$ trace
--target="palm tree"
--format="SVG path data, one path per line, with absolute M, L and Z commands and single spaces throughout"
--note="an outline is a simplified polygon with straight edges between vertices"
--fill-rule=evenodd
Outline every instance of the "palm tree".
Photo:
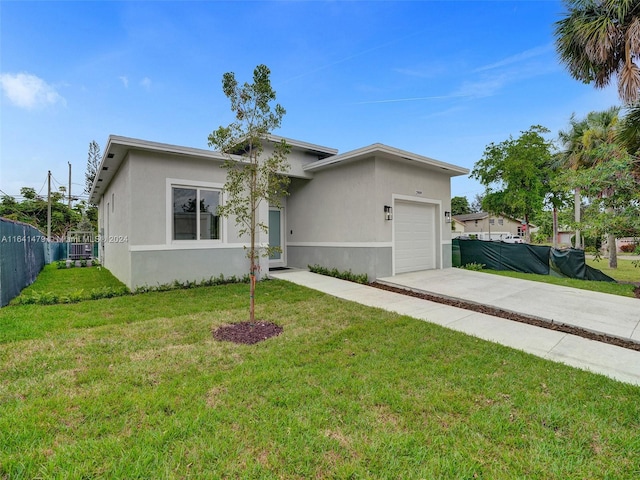
M 574 78 L 585 83 L 593 83 L 597 89 L 608 85 L 613 76 L 617 76 L 619 95 L 623 102 L 629 104 L 636 103 L 640 98 L 640 69 L 636 63 L 640 57 L 640 0 L 564 0 L 568 10 L 567 17 L 555 23 L 556 47 L 562 61 Z
M 634 157 L 634 170 L 639 176 L 640 174 L 640 102 L 627 109 L 625 116 L 621 120 L 617 133 L 617 141 L 626 148 L 627 152 Z
M 608 157 L 602 153 L 605 149 L 599 148 L 605 145 L 612 145 L 617 143 L 617 133 L 619 122 L 619 115 L 620 107 L 612 107 L 608 110 L 591 112 L 583 119 L 579 120 L 572 115 L 569 123 L 571 128 L 559 132 L 559 139 L 564 148 L 562 156 L 565 166 L 574 170 L 589 168 L 607 161 Z M 608 234 L 609 254 L 609 265 L 612 269 L 617 267 L 617 260 L 614 234 Z M 575 222 L 580 223 L 580 213 L 581 197 L 580 188 L 575 189 Z M 575 248 L 580 247 L 580 231 L 576 230 Z

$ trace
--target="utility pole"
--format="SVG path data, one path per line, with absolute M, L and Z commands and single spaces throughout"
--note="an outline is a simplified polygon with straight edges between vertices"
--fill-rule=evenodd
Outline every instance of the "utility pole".
M 50 242 L 51 240 L 51 185 L 51 173 L 49 169 L 48 174 L 48 199 L 47 222 L 47 241 Z
M 71 195 L 71 164 L 69 161 L 68 164 L 69 175 L 68 182 L 68 208 L 71 209 L 72 196 Z

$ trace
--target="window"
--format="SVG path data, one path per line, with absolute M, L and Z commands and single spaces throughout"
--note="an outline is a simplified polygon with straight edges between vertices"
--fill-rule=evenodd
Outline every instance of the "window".
M 220 219 L 217 213 L 217 208 L 220 203 L 221 195 L 219 190 L 201 188 L 173 187 L 172 192 L 173 240 L 220 240 Z
M 504 224 L 504 220 L 502 218 L 498 219 L 498 221 L 499 225 L 503 225 Z
M 489 221 L 489 223 L 490 225 L 494 225 L 495 223 L 495 219 L 491 218 Z

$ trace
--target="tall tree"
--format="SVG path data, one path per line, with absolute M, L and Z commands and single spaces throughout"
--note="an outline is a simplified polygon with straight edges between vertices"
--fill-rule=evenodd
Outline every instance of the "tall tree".
M 221 126 L 209 135 L 208 144 L 229 156 L 224 165 L 227 171 L 227 180 L 223 189 L 226 196 L 224 204 L 218 207 L 218 214 L 227 217 L 234 217 L 241 236 L 249 234 L 250 244 L 247 254 L 250 262 L 250 321 L 255 322 L 255 296 L 256 278 L 259 271 L 259 259 L 261 255 L 268 256 L 274 248 L 260 248 L 257 243 L 259 231 L 268 232 L 268 226 L 263 219 L 259 218 L 259 208 L 263 201 L 274 207 L 280 207 L 290 179 L 285 174 L 289 169 L 287 158 L 290 148 L 286 141 L 272 142 L 269 137 L 272 131 L 280 127 L 285 110 L 280 104 L 272 105 L 276 98 L 276 94 L 271 85 L 269 68 L 264 65 L 258 65 L 253 72 L 253 83 L 246 83 L 239 85 L 233 72 L 224 73 L 222 81 L 223 91 L 230 101 L 231 109 L 235 115 L 235 121 L 227 126 Z M 274 144 L 269 156 L 264 154 L 266 144 Z
M 471 213 L 471 208 L 469 204 L 468 199 L 464 196 L 456 196 L 451 198 L 451 211 L 452 215 L 459 215 Z
M 561 154 L 567 167 L 576 172 L 592 169 L 611 160 L 617 159 L 626 155 L 626 151 L 617 141 L 617 132 L 619 107 L 613 107 L 607 110 L 590 112 L 584 119 L 577 119 L 573 115 L 570 120 L 570 129 L 559 132 L 559 138 L 564 148 Z M 581 193 L 583 188 L 593 191 L 593 184 L 564 181 L 572 185 L 576 194 L 575 204 L 576 218 L 576 224 L 580 224 Z M 608 231 L 609 265 L 612 269 L 617 267 L 615 231 Z M 602 190 L 598 195 L 611 195 L 611 189 L 606 192 Z M 576 233 L 576 243 L 579 243 L 579 229 Z M 613 215 L 616 211 L 611 206 L 609 214 Z M 586 175 L 579 175 L 578 178 L 585 179 Z M 594 195 L 590 193 L 588 197 L 594 200 Z M 564 175 L 565 180 L 570 177 Z
M 497 214 L 503 214 L 524 219 L 526 227 L 526 239 L 530 240 L 529 218 L 534 214 L 541 211 L 549 188 L 545 181 L 552 157 L 552 145 L 542 135 L 550 131 L 542 126 L 532 126 L 529 130 L 521 132 L 521 136 L 516 139 L 512 137 L 498 144 L 491 143 L 485 150 L 483 157 L 474 166 L 471 176 L 485 186 L 486 191 L 482 204 L 484 210 Z
M 629 154 L 633 156 L 633 161 L 632 170 L 640 175 L 640 103 L 629 107 L 626 111 L 624 116 L 621 120 L 616 133 L 616 140 L 626 149 Z
M 608 144 L 598 147 L 598 154 L 607 159 L 589 168 L 576 171 L 566 170 L 558 180 L 571 188 L 580 187 L 585 196 L 589 199 L 585 207 L 585 213 L 583 221 L 583 227 L 593 237 L 608 236 L 609 253 L 609 263 L 612 268 L 617 267 L 615 247 L 615 238 L 623 236 L 636 236 L 640 234 L 640 176 L 633 171 L 633 158 L 627 154 L 625 150 L 614 144 Z
M 559 131 L 559 141 L 564 149 L 559 153 L 562 166 L 575 170 L 592 167 L 602 159 L 594 158 L 594 153 L 598 147 L 604 144 L 610 144 L 616 142 L 616 127 L 618 123 L 618 117 L 619 107 L 613 107 L 605 111 L 591 112 L 583 119 L 579 119 L 572 115 L 569 121 L 569 129 Z M 582 204 L 580 187 L 576 186 L 574 192 L 574 212 L 576 226 L 581 222 L 581 212 Z M 581 232 L 577 228 L 575 236 L 575 248 L 581 248 Z
M 94 140 L 90 142 L 89 146 L 87 164 L 85 175 L 85 193 L 89 193 L 91 191 L 97 172 L 101 159 L 101 155 L 100 148 L 97 142 Z
M 564 0 L 568 11 L 566 17 L 555 23 L 556 48 L 562 61 L 574 78 L 588 84 L 593 83 L 596 88 L 602 88 L 608 85 L 613 77 L 617 75 L 619 96 L 624 102 L 630 104 L 637 102 L 640 98 L 640 69 L 637 64 L 640 54 L 640 3 L 636 0 Z
M 469 213 L 478 213 L 482 211 L 482 203 L 484 198 L 484 194 L 475 194 L 474 198 L 470 206 L 471 212 Z

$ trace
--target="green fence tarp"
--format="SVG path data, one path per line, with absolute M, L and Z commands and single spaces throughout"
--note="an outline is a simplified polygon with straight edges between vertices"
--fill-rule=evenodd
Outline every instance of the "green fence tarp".
M 5 306 L 25 287 L 33 282 L 43 267 L 46 261 L 46 240 L 42 233 L 33 226 L 0 217 L 0 306 Z
M 540 246 L 525 244 L 514 244 L 492 241 L 454 239 L 452 243 L 452 266 L 461 266 L 473 263 L 485 265 L 486 268 L 496 270 L 508 270 L 512 271 L 581 279 L 615 282 L 615 280 L 598 270 L 586 265 L 584 251 L 574 249 L 560 250 L 545 246 Z

